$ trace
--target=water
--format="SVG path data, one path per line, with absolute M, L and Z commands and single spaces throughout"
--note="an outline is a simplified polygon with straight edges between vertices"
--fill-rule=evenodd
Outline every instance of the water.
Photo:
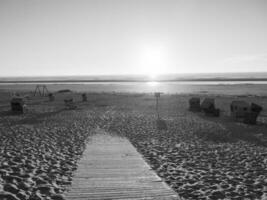
M 49 92 L 55 92 L 59 90 L 65 89 L 69 89 L 73 91 L 84 92 L 119 92 L 142 93 L 149 93 L 160 92 L 174 94 L 188 93 L 211 94 L 215 94 L 219 95 L 223 94 L 230 95 L 254 95 L 267 96 L 267 82 L 226 82 L 220 81 L 212 82 L 208 82 L 203 82 L 96 82 L 98 83 L 90 82 L 80 82 L 72 83 L 68 82 L 64 83 L 55 83 L 51 82 L 47 83 L 40 83 L 42 84 L 46 84 Z M 0 84 L 0 90 L 15 91 L 20 91 L 25 90 L 30 91 L 34 91 L 37 83 L 25 83 L 21 84 L 15 83 L 17 84 Z
M 149 76 L 141 75 L 112 75 L 108 76 L 100 75 L 98 76 L 42 76 L 16 77 L 0 77 L 0 82 L 9 81 L 19 81 L 23 82 L 28 81 L 32 81 L 39 82 L 37 81 L 48 82 L 53 82 L 53 80 L 62 81 L 66 80 L 67 81 L 77 81 L 82 84 L 84 80 L 94 81 L 98 81 L 111 80 L 119 82 L 121 80 L 134 81 L 138 81 L 150 80 Z M 186 79 L 188 80 L 205 79 L 214 80 L 209 82 L 215 82 L 217 83 L 222 82 L 226 82 L 223 80 L 230 79 L 246 79 L 253 83 L 255 79 L 265 79 L 267 82 L 267 72 L 255 73 L 249 72 L 251 73 L 205 73 L 199 74 L 201 73 L 191 74 L 176 74 L 162 75 L 157 77 L 154 81 L 161 80 L 179 80 L 181 81 Z
M 242 95 L 262 95 L 267 96 L 267 73 L 235 73 L 229 74 L 226 73 L 222 74 L 202 74 L 180 75 L 174 75 L 162 76 L 161 78 L 165 80 L 181 80 L 179 81 L 162 82 L 152 81 L 144 82 L 143 80 L 148 80 L 143 76 L 90 76 L 48 77 L 22 77 L 0 78 L 0 90 L 16 91 L 25 90 L 35 91 L 34 90 L 37 84 L 45 84 L 50 92 L 55 92 L 62 89 L 68 89 L 80 92 L 120 92 L 143 93 L 163 92 L 164 93 L 190 93 L 213 94 Z M 210 79 L 207 81 L 196 81 L 196 79 L 202 79 L 204 78 Z M 128 81 L 135 80 L 135 82 L 120 82 L 120 80 L 126 80 Z M 232 79 L 245 79 L 245 81 L 233 81 Z M 192 80 L 190 81 L 180 81 L 184 79 Z M 142 80 L 141 82 L 136 82 L 136 80 Z M 86 82 L 86 80 L 93 81 L 91 82 Z M 254 80 L 259 78 L 262 80 Z M 35 81 L 33 82 L 26 82 L 28 81 Z M 110 82 L 106 80 L 112 80 Z M 19 82 L 15 82 L 13 81 L 21 81 Z M 9 81 L 11 82 L 4 82 Z

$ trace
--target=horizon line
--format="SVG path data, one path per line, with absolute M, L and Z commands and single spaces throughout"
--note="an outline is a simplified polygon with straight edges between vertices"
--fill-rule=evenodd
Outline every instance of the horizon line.
M 94 74 L 88 75 L 90 74 L 85 75 L 77 74 L 75 75 L 11 75 L 1 76 L 0 74 L 0 78 L 17 78 L 36 77 L 95 77 L 100 76 L 98 77 L 105 76 L 140 76 L 149 77 L 149 75 L 145 74 Z M 194 72 L 173 73 L 166 73 L 157 75 L 157 77 L 166 76 L 174 76 L 189 75 L 193 75 L 202 74 L 200 75 L 208 74 L 212 75 L 213 74 L 241 74 L 262 73 L 267 73 L 267 71 L 254 71 L 244 72 L 240 72 L 234 71 L 236 72 L 198 72 L 192 73 Z
M 92 82 L 90 83 L 113 82 L 113 83 L 120 82 L 205 82 L 222 81 L 226 81 L 224 82 L 231 81 L 235 82 L 242 81 L 254 81 L 256 82 L 267 81 L 267 78 L 194 78 L 188 79 L 184 78 L 186 79 L 158 79 L 160 80 L 145 79 L 135 80 L 137 79 L 130 80 L 120 79 L 116 80 L 112 79 L 94 80 L 21 80 L 15 81 L 17 80 L 11 81 L 9 80 L 5 81 L 1 81 L 0 79 L 0 83 L 77 83 L 81 82 L 88 83 Z

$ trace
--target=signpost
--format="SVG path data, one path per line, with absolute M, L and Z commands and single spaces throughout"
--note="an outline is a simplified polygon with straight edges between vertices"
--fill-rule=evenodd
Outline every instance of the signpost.
M 160 96 L 161 93 L 159 92 L 155 92 L 155 94 L 154 94 L 156 98 L 156 110 L 158 119 L 160 119 L 159 112 L 159 103 L 158 105 Z
M 160 130 L 167 130 L 167 125 L 165 121 L 164 120 L 160 118 L 159 109 L 159 100 L 161 94 L 163 94 L 159 92 L 155 92 L 155 94 L 154 94 L 156 98 L 156 105 L 157 119 L 156 123 L 157 125 L 157 129 Z

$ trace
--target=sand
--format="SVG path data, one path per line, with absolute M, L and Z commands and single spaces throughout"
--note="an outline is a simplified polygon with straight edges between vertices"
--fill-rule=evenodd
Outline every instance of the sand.
M 77 167 L 77 163 L 85 148 L 87 142 L 97 127 L 105 129 L 109 133 L 127 137 L 157 173 L 161 177 L 182 197 L 186 199 L 263 199 L 267 194 L 267 147 L 263 144 L 267 137 L 267 124 L 264 116 L 259 119 L 258 125 L 252 126 L 232 121 L 229 117 L 229 103 L 234 99 L 244 99 L 251 102 L 256 102 L 266 108 L 266 97 L 250 96 L 236 96 L 214 95 L 218 107 L 222 109 L 222 116 L 218 118 L 207 117 L 202 114 L 188 112 L 188 99 L 193 95 L 165 95 L 160 98 L 160 115 L 166 121 L 168 130 L 158 131 L 156 127 L 155 103 L 154 96 L 150 94 L 104 93 L 88 93 L 88 102 L 81 102 L 81 94 L 77 93 L 55 94 L 55 101 L 51 102 L 45 97 L 31 97 L 27 101 L 27 112 L 22 115 L 14 115 L 9 112 L 8 92 L 1 92 L 0 123 L 0 199 L 64 199 L 64 193 L 66 189 L 72 182 L 72 176 Z M 63 98 L 72 97 L 78 109 L 72 110 L 64 110 Z M 202 136 L 206 134 L 216 134 L 221 137 L 227 135 L 226 140 L 220 141 L 209 140 Z

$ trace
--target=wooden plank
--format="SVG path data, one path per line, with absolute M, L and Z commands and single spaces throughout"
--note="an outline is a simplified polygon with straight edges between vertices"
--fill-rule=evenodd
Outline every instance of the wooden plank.
M 94 135 L 91 140 L 87 145 L 87 147 L 81 159 L 78 164 L 78 168 L 73 177 L 72 185 L 67 189 L 66 198 L 68 200 L 90 200 L 127 199 L 131 200 L 135 199 L 142 200 L 144 199 L 167 200 L 179 199 L 178 195 L 160 179 L 126 138 L 116 136 L 112 136 L 106 133 L 102 129 L 97 129 L 98 134 Z

